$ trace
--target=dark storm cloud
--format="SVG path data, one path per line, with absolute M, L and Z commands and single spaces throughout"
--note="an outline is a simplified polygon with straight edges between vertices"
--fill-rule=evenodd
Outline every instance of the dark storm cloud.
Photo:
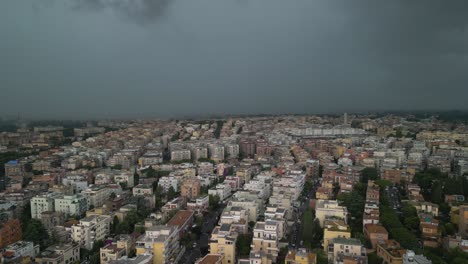
M 110 9 L 127 17 L 139 23 L 144 23 L 153 22 L 163 16 L 166 9 L 171 1 L 172 0 L 73 0 L 71 5 L 74 10 L 81 11 L 102 11 L 106 9 Z
M 3 114 L 21 113 L 36 117 L 94 117 L 173 116 L 198 114 L 312 112 L 395 109 L 467 109 L 468 83 L 468 0 L 363 1 L 273 0 L 84 0 L 44 1 L 40 8 L 33 8 L 39 2 L 30 0 L 0 1 L 0 86 L 7 100 L 0 107 Z

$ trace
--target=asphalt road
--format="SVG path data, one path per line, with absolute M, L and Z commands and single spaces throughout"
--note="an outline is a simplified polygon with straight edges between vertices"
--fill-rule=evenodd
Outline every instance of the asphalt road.
M 401 213 L 401 203 L 398 189 L 396 187 L 392 187 L 390 186 L 385 189 L 385 193 L 389 202 L 390 207 L 392 208 L 399 213 Z

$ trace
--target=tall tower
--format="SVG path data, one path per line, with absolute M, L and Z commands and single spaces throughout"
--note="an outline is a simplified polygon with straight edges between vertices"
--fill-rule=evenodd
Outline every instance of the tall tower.
M 348 123 L 348 116 L 346 112 L 345 111 L 343 118 L 344 125 L 347 125 Z

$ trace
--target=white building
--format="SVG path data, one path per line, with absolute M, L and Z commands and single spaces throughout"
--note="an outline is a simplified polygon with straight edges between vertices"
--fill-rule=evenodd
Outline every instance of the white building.
M 228 184 L 218 184 L 213 188 L 208 190 L 208 194 L 213 196 L 217 195 L 219 196 L 221 201 L 225 200 L 227 198 L 231 195 L 231 186 Z
M 160 186 L 163 188 L 164 192 L 167 192 L 170 188 L 171 187 L 177 192 L 179 189 L 179 180 L 175 177 L 162 177 L 159 179 L 158 186 Z
M 108 234 L 109 236 L 110 230 L 111 216 L 107 215 L 91 215 L 93 216 L 86 217 L 80 220 L 80 224 L 72 226 L 72 240 L 79 244 L 81 248 L 91 249 L 95 241 L 101 240 L 105 239 Z
M 78 216 L 78 217 L 84 214 L 88 209 L 88 203 L 87 198 L 80 194 L 76 195 L 68 195 L 57 197 L 54 202 L 56 212 L 62 212 L 67 215 L 70 216 Z
M 316 201 L 316 218 L 318 218 L 321 226 L 323 227 L 324 221 L 327 218 L 334 217 L 342 219 L 346 222 L 347 215 L 348 213 L 347 208 L 338 204 L 338 201 L 334 200 L 322 200 L 320 199 Z
M 54 193 L 48 193 L 44 194 L 38 195 L 31 199 L 31 217 L 34 219 L 40 219 L 43 212 L 50 211 L 54 211 L 55 207 L 54 206 L 54 200 L 57 195 Z
M 118 184 L 122 183 L 126 185 L 129 189 L 130 188 L 134 187 L 135 183 L 134 182 L 134 174 L 129 171 L 123 171 L 116 175 L 114 175 L 114 182 Z
M 103 186 L 95 185 L 87 188 L 81 192 L 87 199 L 88 201 L 88 206 L 101 207 L 104 203 L 110 196 L 112 192 L 112 190 L 105 185 Z
M 4 263 L 7 261 L 11 261 L 14 263 L 20 263 L 19 257 L 30 257 L 35 258 L 39 253 L 40 252 L 39 245 L 34 245 L 34 243 L 29 241 L 19 241 L 9 245 L 5 248 L 4 255 L 12 255 L 12 257 L 11 258 L 3 259 L 0 263 Z M 9 253 L 11 254 L 6 254 Z

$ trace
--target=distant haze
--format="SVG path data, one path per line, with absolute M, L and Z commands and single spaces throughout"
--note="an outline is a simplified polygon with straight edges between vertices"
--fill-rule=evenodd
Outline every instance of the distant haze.
M 468 109 L 468 0 L 367 0 L 79 0 L 0 0 L 0 116 L 18 114 L 33 118 L 169 117 L 185 115 L 269 113 L 304 113 L 359 110 L 408 109 Z

